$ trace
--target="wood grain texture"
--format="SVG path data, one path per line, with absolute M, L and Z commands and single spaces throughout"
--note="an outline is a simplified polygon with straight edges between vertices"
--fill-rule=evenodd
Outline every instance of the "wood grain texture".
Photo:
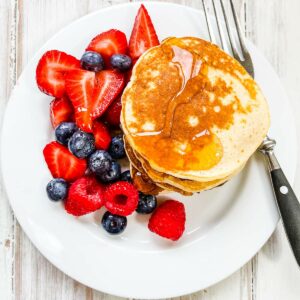
M 248 17 L 247 21 L 248 25 L 247 29 L 250 38 L 264 54 L 271 63 L 279 75 L 283 83 L 290 98 L 291 102 L 296 118 L 296 123 L 298 130 L 298 148 L 300 139 L 300 120 L 297 116 L 300 111 L 300 88 L 299 90 L 300 76 L 299 72 L 300 64 L 299 56 L 300 42 L 300 33 L 298 29 L 300 24 L 297 12 L 300 10 L 300 3 L 298 0 L 280 1 L 266 0 L 268 1 L 249 1 L 247 2 Z M 300 291 L 300 273 L 292 255 L 281 222 L 279 226 L 268 242 L 257 255 L 257 261 L 255 299 L 259 300 L 270 299 L 278 300 L 285 299 L 299 299 Z M 300 196 L 300 163 L 298 158 L 298 164 L 296 178 L 294 186 L 296 194 Z
M 1 0 L 0 7 L 0 43 L 8 47 L 0 47 L 0 122 L 2 119 L 4 107 L 16 79 L 30 58 L 42 44 L 61 28 L 78 18 L 97 9 L 128 1 L 119 0 Z M 0 187 L 0 299 L 33 300 L 110 300 L 119 298 L 98 292 L 84 286 L 65 275 L 52 265 L 37 251 L 17 224 L 10 210 L 2 184 Z M 300 47 L 300 31 L 296 30 L 300 25 L 300 21 L 297 15 L 300 10 L 300 4 L 298 0 L 234 0 L 246 34 L 264 53 L 271 62 L 279 74 L 292 100 L 293 107 L 296 112 L 300 112 L 300 75 L 298 71 L 300 67 L 299 53 Z M 212 287 L 194 294 L 179 298 L 185 300 L 256 300 L 283 299 L 294 300 L 299 299 L 300 291 L 300 273 L 294 261 L 284 235 L 282 226 L 280 224 L 275 233 L 259 253 L 247 264 L 228 278 Z M 176 0 L 171 2 L 180 3 L 197 8 L 201 8 L 201 0 Z M 300 180 L 296 180 L 296 193 L 300 195 Z M 296 124 L 300 129 L 300 118 Z M 298 163 L 298 175 L 300 175 L 300 167 Z
M 10 94 L 10 92 L 16 81 L 16 1 L 1 1 L 0 6 L 0 43 L 1 45 L 0 50 L 0 128 L 2 123 L 5 106 Z M 9 206 L 1 178 L 0 185 L 0 299 L 12 299 L 14 291 L 14 246 L 16 222 Z

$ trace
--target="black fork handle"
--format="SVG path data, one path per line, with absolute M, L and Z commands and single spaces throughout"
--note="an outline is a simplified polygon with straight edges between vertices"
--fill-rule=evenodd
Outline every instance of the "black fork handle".
M 272 181 L 273 188 L 277 203 L 280 214 L 282 219 L 285 230 L 287 236 L 292 250 L 296 260 L 300 267 L 300 204 L 294 192 L 278 162 L 273 151 L 266 151 L 264 154 L 268 161 L 269 165 L 270 176 Z

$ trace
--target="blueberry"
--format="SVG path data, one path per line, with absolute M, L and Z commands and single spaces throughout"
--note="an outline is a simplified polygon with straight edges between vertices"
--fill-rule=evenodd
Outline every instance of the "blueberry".
M 121 168 L 120 164 L 114 161 L 112 161 L 111 167 L 108 171 L 103 173 L 99 175 L 99 179 L 103 182 L 106 183 L 115 181 L 119 179 L 121 172 Z
M 157 205 L 157 200 L 155 196 L 151 195 L 147 195 L 140 192 L 139 193 L 139 200 L 138 205 L 136 211 L 137 212 L 141 214 L 148 214 L 152 213 L 155 209 Z
M 131 183 L 132 181 L 131 175 L 129 170 L 126 170 L 128 171 L 123 171 L 125 172 L 121 173 L 120 178 L 121 181 L 126 181 Z
M 56 178 L 56 179 L 51 180 L 47 185 L 46 189 L 49 199 L 53 201 L 58 201 L 63 200 L 66 198 L 68 191 L 68 184 L 64 179 L 60 178 Z
M 91 51 L 88 51 L 84 53 L 81 59 L 81 67 L 86 70 L 97 72 L 98 72 L 104 69 L 104 61 L 102 57 L 99 53 Z
M 67 146 L 70 139 L 74 132 L 78 130 L 78 129 L 75 123 L 71 122 L 62 122 L 56 127 L 55 132 L 55 136 L 57 141 L 62 144 L 66 146 Z
M 68 143 L 68 147 L 72 154 L 79 158 L 85 158 L 87 157 L 95 151 L 95 140 L 93 135 L 82 131 L 81 130 L 77 130 L 72 136 L 69 141 Z
M 100 176 L 102 174 L 107 172 L 111 169 L 112 163 L 112 159 L 108 152 L 107 152 L 103 150 L 97 150 L 89 157 L 88 162 L 89 168 L 91 172 L 95 173 L 95 174 Z
M 132 61 L 130 57 L 126 55 L 122 54 L 115 54 L 111 56 L 110 62 L 112 67 L 117 69 L 122 72 L 130 69 L 132 65 Z
M 125 229 L 127 225 L 127 219 L 126 217 L 112 214 L 111 213 L 107 211 L 103 216 L 102 221 L 102 225 L 103 227 L 108 233 L 113 234 L 118 234 L 122 233 Z
M 125 157 L 126 154 L 125 151 L 123 137 L 122 135 L 118 135 L 114 137 L 113 137 L 108 151 L 112 157 L 112 158 L 117 159 Z

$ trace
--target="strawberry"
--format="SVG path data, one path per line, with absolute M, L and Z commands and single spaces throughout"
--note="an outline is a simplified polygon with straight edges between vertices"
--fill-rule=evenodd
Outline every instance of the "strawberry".
M 93 96 L 95 83 L 95 73 L 90 71 L 82 70 L 73 70 L 67 74 L 66 79 L 66 90 L 69 97 L 74 107 L 75 111 L 75 118 L 77 126 L 84 131 L 88 132 L 92 132 L 91 104 Z
M 120 116 L 122 107 L 121 98 L 120 96 L 119 98 L 114 101 L 108 108 L 104 115 L 104 120 L 110 125 L 114 127 L 118 127 L 120 124 Z
M 87 168 L 87 164 L 85 160 L 79 159 L 69 152 L 67 148 L 57 142 L 51 142 L 45 146 L 43 152 L 45 160 L 51 173 L 54 178 L 62 178 L 68 181 L 73 181 L 83 176 Z
M 109 146 L 111 142 L 111 137 L 107 128 L 103 123 L 99 121 L 95 121 L 93 127 L 93 132 L 95 139 L 95 145 L 97 149 L 104 150 L 108 150 Z
M 131 35 L 129 43 L 129 53 L 132 59 L 137 59 L 147 50 L 152 47 L 159 45 L 159 41 L 152 22 L 150 17 L 144 5 L 142 4 L 137 14 Z
M 125 75 L 115 70 L 106 70 L 101 72 L 96 75 L 96 84 L 94 92 L 93 105 L 91 112 L 93 118 L 99 117 L 107 110 L 110 105 L 122 91 L 124 87 L 125 83 Z
M 68 213 L 77 216 L 81 216 L 91 212 L 93 212 L 99 209 L 103 206 L 104 202 L 104 186 L 97 181 L 94 177 L 86 176 L 76 180 L 71 186 L 68 193 L 68 196 L 65 202 L 65 208 Z
M 52 125 L 54 128 L 60 124 L 62 122 L 66 122 L 73 121 L 74 119 L 74 109 L 70 100 L 65 96 L 61 98 L 55 98 L 50 104 L 50 117 Z
M 184 205 L 180 202 L 173 200 L 167 200 L 157 208 L 152 215 L 149 221 L 148 226 L 149 230 L 165 238 L 170 239 L 174 241 L 178 240 L 182 235 L 185 229 L 185 224 L 186 218 Z
M 45 93 L 52 96 L 57 97 L 62 97 L 65 93 L 65 75 L 67 71 L 80 68 L 80 61 L 74 57 L 63 52 L 56 50 L 50 50 L 45 53 L 41 58 L 38 63 L 36 71 L 36 78 L 37 84 L 40 90 Z
M 113 101 L 120 93 L 124 86 L 125 79 L 123 74 L 113 70 L 107 70 L 97 73 L 84 70 L 75 70 L 68 73 L 66 77 L 66 87 L 67 93 L 75 109 L 75 118 L 78 127 L 84 131 L 88 132 L 92 132 L 93 120 L 102 115 Z
M 92 39 L 92 40 L 86 49 L 86 51 L 93 51 L 97 52 L 102 55 L 104 59 L 107 66 L 110 66 L 110 57 L 115 54 L 126 54 L 128 45 L 126 35 L 122 32 L 118 30 L 114 29 L 112 29 L 98 35 Z

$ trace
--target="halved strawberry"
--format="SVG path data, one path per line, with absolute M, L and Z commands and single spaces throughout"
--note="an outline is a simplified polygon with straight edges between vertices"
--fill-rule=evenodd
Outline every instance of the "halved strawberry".
M 77 126 L 84 131 L 88 132 L 92 132 L 93 120 L 102 115 L 123 89 L 125 80 L 124 74 L 118 72 L 114 70 L 107 70 L 96 73 L 84 70 L 72 70 L 66 77 L 66 90 L 75 110 L 75 118 Z
M 107 128 L 103 123 L 99 121 L 95 121 L 94 124 L 93 128 L 93 132 L 95 139 L 95 145 L 97 149 L 106 150 L 108 149 L 111 142 L 111 137 L 109 132 Z
M 110 64 L 110 57 L 115 54 L 126 54 L 127 52 L 127 47 L 128 47 L 126 35 L 121 31 L 115 29 L 111 29 L 98 35 L 92 39 L 92 40 L 86 49 L 86 51 L 93 51 L 97 52 L 102 55 L 104 59 L 107 66 L 111 65 Z
M 56 50 L 50 50 L 45 53 L 41 58 L 37 66 L 36 73 L 36 78 L 37 84 L 40 90 L 45 93 L 52 96 L 57 97 L 62 97 L 65 93 L 65 75 L 67 71 L 75 69 L 80 68 L 80 61 L 74 57 L 63 52 Z
M 106 70 L 101 72 L 96 75 L 96 82 L 91 112 L 94 119 L 99 117 L 107 110 L 110 105 L 116 98 L 120 94 L 124 87 L 125 83 L 125 75 L 115 70 Z
M 86 160 L 80 159 L 76 157 L 65 147 L 57 142 L 51 142 L 45 146 L 43 152 L 45 160 L 51 173 L 54 178 L 62 178 L 70 182 L 82 177 L 85 173 L 87 166 Z
M 91 104 L 93 101 L 93 97 L 95 82 L 95 73 L 90 71 L 82 70 L 73 70 L 67 74 L 66 79 L 66 90 L 69 97 L 74 107 L 75 111 L 75 118 L 77 126 L 84 131 L 88 132 L 92 132 Z
M 104 121 L 108 123 L 110 125 L 114 127 L 118 127 L 120 124 L 120 118 L 122 106 L 121 99 L 121 97 L 120 97 L 114 101 L 108 108 L 105 113 L 103 117 Z
M 159 45 L 159 41 L 154 27 L 151 19 L 144 5 L 142 4 L 136 16 L 134 26 L 131 35 L 129 43 L 129 53 L 132 59 L 137 59 L 147 50 L 152 47 Z
M 71 102 L 70 101 L 67 97 L 68 96 L 65 96 L 61 98 L 55 98 L 50 104 L 50 117 L 52 125 L 54 128 L 62 122 L 66 122 L 73 121 L 74 119 L 74 109 Z

